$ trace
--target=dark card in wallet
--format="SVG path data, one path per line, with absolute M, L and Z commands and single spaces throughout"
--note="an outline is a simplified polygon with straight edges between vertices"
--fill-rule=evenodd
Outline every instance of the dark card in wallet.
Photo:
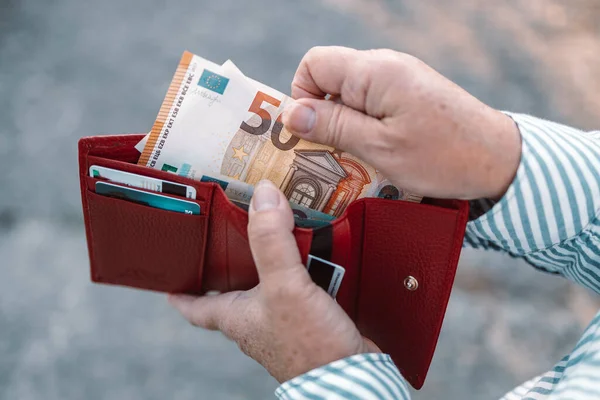
M 259 282 L 249 247 L 247 233 L 248 214 L 231 202 L 218 184 L 199 182 L 135 164 L 140 154 L 133 148 L 145 135 L 121 135 L 84 138 L 79 141 L 79 158 L 82 201 L 91 269 L 91 277 L 94 282 L 121 285 L 157 291 L 201 294 L 211 290 L 225 291 L 250 289 Z M 340 265 L 347 269 L 336 300 L 354 321 L 363 335 L 370 338 L 385 352 L 390 354 L 405 378 L 417 389 L 422 386 L 434 352 L 454 279 L 468 216 L 468 204 L 462 201 L 425 199 L 421 204 L 374 198 L 363 198 L 349 205 L 344 214 L 327 226 L 313 230 L 298 228 L 294 231 L 299 249 L 305 263 L 309 254 Z M 150 207 L 95 193 L 96 179 L 87 175 L 91 165 L 102 166 L 192 186 L 198 191 L 195 201 L 200 205 L 201 215 L 188 215 Z

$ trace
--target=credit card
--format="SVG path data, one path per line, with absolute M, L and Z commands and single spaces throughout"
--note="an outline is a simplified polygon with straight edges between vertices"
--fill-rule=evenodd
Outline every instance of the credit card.
M 318 257 L 313 256 L 309 254 L 307 262 L 307 269 L 314 283 L 318 285 L 335 299 L 336 296 L 343 279 L 346 270 L 341 266 Z
M 118 198 L 160 209 L 182 213 L 195 215 L 199 215 L 201 211 L 200 205 L 191 201 L 183 200 L 165 196 L 160 194 L 147 192 L 133 188 L 100 181 L 97 181 L 95 188 L 97 194 L 112 197 Z
M 103 178 L 113 182 L 144 189 L 178 196 L 192 199 L 196 199 L 196 189 L 191 186 L 149 177 L 141 175 L 118 170 L 94 165 L 90 167 L 90 176 L 96 178 Z

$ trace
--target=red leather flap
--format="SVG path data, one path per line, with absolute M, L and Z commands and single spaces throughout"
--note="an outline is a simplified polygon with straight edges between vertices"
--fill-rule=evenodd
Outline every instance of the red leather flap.
M 362 264 L 359 293 L 357 323 L 361 333 L 376 342 L 383 351 L 390 354 L 406 379 L 417 389 L 422 386 L 435 349 L 452 286 L 461 249 L 468 212 L 466 202 L 457 210 L 428 205 L 369 199 L 365 203 Z M 418 285 L 415 291 L 408 288 L 404 281 Z

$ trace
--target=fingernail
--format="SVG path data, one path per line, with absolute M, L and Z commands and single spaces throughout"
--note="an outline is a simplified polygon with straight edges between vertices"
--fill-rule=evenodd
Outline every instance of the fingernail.
M 280 200 L 280 196 L 279 191 L 272 182 L 266 180 L 262 180 L 256 185 L 252 199 L 252 206 L 255 211 L 263 211 L 272 209 L 276 208 L 279 204 Z
M 313 108 L 297 103 L 292 103 L 285 109 L 283 119 L 284 123 L 289 130 L 295 133 L 304 134 L 309 133 L 314 127 L 316 120 L 316 114 Z

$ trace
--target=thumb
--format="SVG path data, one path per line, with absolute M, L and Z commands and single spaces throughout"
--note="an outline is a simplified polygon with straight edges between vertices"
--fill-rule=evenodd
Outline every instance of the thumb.
M 383 123 L 379 120 L 338 102 L 329 100 L 302 98 L 290 104 L 285 110 L 282 117 L 282 121 L 287 129 L 296 136 L 309 141 L 324 144 L 347 151 L 360 157 L 365 150 L 365 144 L 377 139 L 378 133 L 382 131 L 384 127 Z
M 293 232 L 294 226 L 294 219 L 291 209 L 285 196 L 273 183 L 267 180 L 263 180 L 258 183 L 254 191 L 249 211 L 248 233 L 251 251 L 257 268 L 261 284 L 266 284 L 270 281 L 276 281 L 282 272 L 287 273 L 294 269 L 299 270 L 304 269 Z

